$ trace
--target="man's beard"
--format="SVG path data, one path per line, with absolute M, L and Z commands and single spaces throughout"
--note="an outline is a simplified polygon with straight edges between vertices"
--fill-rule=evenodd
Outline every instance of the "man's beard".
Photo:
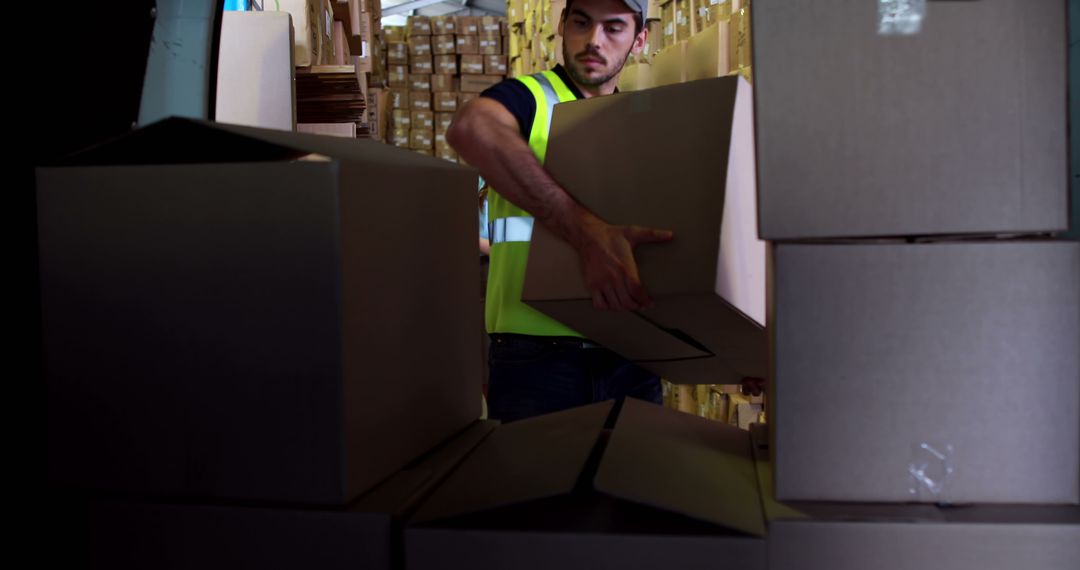
M 576 59 L 572 59 L 564 44 L 563 49 L 564 60 L 566 63 L 566 69 L 572 80 L 580 86 L 591 87 L 596 87 L 604 84 L 616 77 L 621 71 L 629 57 L 630 51 L 621 60 L 616 68 L 611 73 L 596 79 L 585 76 L 579 73 L 577 66 L 579 63 Z M 583 52 L 600 57 L 595 52 Z

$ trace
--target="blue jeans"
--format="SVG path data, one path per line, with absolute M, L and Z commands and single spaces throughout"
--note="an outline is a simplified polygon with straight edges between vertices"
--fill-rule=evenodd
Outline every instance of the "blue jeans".
M 544 337 L 508 334 L 492 335 L 489 356 L 489 372 L 488 405 L 489 417 L 508 422 L 607 400 L 631 397 L 659 404 L 663 400 L 659 377 L 610 351 L 579 339 L 564 337 Z

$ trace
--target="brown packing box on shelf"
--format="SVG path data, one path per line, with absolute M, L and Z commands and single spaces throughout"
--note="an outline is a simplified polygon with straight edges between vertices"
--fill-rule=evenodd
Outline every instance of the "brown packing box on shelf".
M 299 67 L 308 67 L 321 64 L 325 62 L 323 54 L 322 29 L 325 25 L 321 12 L 322 0 L 281 0 L 278 10 L 288 12 L 292 18 L 294 33 L 294 64 Z
M 394 128 L 392 135 L 392 145 L 402 148 L 409 148 L 410 144 L 410 128 Z
M 1058 232 L 1068 226 L 1067 128 L 1062 113 L 1066 106 L 1066 7 L 1057 0 L 932 3 L 920 34 L 901 38 L 878 35 L 876 6 L 830 0 L 804 3 L 758 0 L 754 2 L 754 71 L 758 109 L 758 145 L 762 235 L 768 239 L 980 233 Z M 948 89 L 936 93 L 929 85 L 949 85 Z
M 431 19 L 433 35 L 447 35 L 456 33 L 456 19 L 452 16 L 438 16 Z
M 472 55 L 464 55 L 460 56 L 460 70 L 462 75 L 479 75 L 484 73 L 484 56 L 476 54 Z
M 406 34 L 404 26 L 385 26 L 382 28 L 385 39 L 388 43 L 393 42 L 406 42 Z
M 412 128 L 410 132 L 410 148 L 417 150 L 425 149 L 429 150 L 433 148 L 434 131 L 430 129 L 424 129 Z
M 458 81 L 456 77 L 452 75 L 440 74 L 431 75 L 431 90 L 434 92 L 454 92 L 458 91 Z
M 768 523 L 767 547 L 770 570 L 796 570 L 823 568 L 837 570 L 946 568 L 990 570 L 1013 570 L 1020 568 L 1056 570 L 1073 567 L 1080 556 L 1080 507 L 1073 505 L 990 505 L 982 504 L 942 507 L 927 504 L 812 502 L 778 502 L 773 493 L 773 472 L 769 457 L 769 426 L 758 424 L 750 427 L 762 504 Z
M 541 226 L 534 227 L 522 296 L 523 301 L 598 343 L 677 384 L 736 384 L 746 377 L 767 378 L 767 338 L 764 332 L 766 291 L 766 245 L 757 238 L 753 138 L 753 110 L 751 88 L 742 78 L 732 76 L 560 104 L 555 107 L 545 167 L 578 201 L 608 222 L 671 229 L 676 237 L 672 242 L 641 247 L 634 251 L 642 281 L 656 306 L 635 312 L 596 311 L 582 277 L 576 251 Z M 593 168 L 596 162 L 630 156 L 641 140 L 663 140 L 666 144 L 652 149 L 649 161 L 625 161 L 618 171 Z M 679 172 L 680 198 L 674 201 L 668 191 L 671 172 Z
M 457 75 L 458 73 L 457 55 L 436 55 L 434 58 L 434 66 L 433 73 L 445 75 Z
M 659 47 L 664 48 L 673 45 L 676 41 L 675 4 L 675 0 L 670 0 L 661 6 L 661 10 L 660 17 L 663 36 L 663 40 Z
M 389 108 L 393 110 L 410 110 L 409 91 L 406 89 L 389 89 L 390 99 L 389 104 Z
M 333 60 L 332 65 L 347 65 L 349 53 L 346 34 L 344 24 L 340 21 L 335 21 L 332 28 L 333 32 L 333 41 L 334 47 Z
M 431 19 L 427 16 L 419 16 L 416 15 L 407 17 L 407 23 L 405 27 L 407 38 L 415 35 L 420 36 L 430 36 L 432 33 Z
M 501 35 L 501 24 L 503 18 L 492 16 L 485 16 L 480 17 L 478 35 Z
M 398 129 L 408 129 L 412 127 L 411 119 L 413 111 L 401 109 L 396 109 L 392 111 L 392 120 L 393 128 Z
M 479 37 L 479 53 L 486 55 L 500 55 L 503 53 L 502 36 L 498 34 L 492 34 L 482 33 Z
M 729 48 L 728 35 L 728 27 L 723 25 L 710 26 L 691 37 L 687 42 L 687 53 L 685 59 L 687 66 L 687 80 L 691 81 L 713 77 L 719 77 L 728 74 L 729 70 L 728 52 Z
M 416 55 L 418 56 L 410 56 L 410 73 L 417 74 L 432 74 L 434 71 L 433 60 L 433 56 L 429 55 L 423 56 Z
M 1080 243 L 1062 241 L 976 240 L 950 243 L 861 243 L 818 245 L 779 244 L 774 247 L 772 299 L 773 370 L 770 400 L 776 407 L 773 414 L 778 497 L 789 500 L 882 501 L 943 501 L 953 503 L 1077 503 L 1080 473 L 1080 313 Z M 953 447 L 952 475 L 942 496 L 911 494 L 909 468 L 930 456 L 918 447 L 924 443 L 937 450 Z M 927 380 L 947 377 L 949 390 L 928 390 Z M 858 477 L 836 477 L 836 465 Z M 930 461 L 931 474 L 944 463 Z M 1029 414 L 1010 415 L 1018 410 L 1036 410 Z
M 507 67 L 507 56 L 503 55 L 486 55 L 483 60 L 484 62 L 484 66 L 483 73 L 491 75 L 506 75 L 508 70 Z
M 429 156 L 433 157 L 434 155 L 433 150 L 429 148 L 425 148 L 423 149 L 413 149 L 413 152 L 427 156 Z
M 661 86 L 687 82 L 690 65 L 688 58 L 688 41 L 681 41 L 663 49 L 654 59 L 652 66 L 652 79 L 655 86 Z
M 407 65 L 409 62 L 409 55 L 408 44 L 404 42 L 389 42 L 387 45 L 387 60 L 389 64 L 403 64 Z
M 693 19 L 692 17 L 691 0 L 674 0 L 675 4 L 675 14 L 674 18 L 675 24 L 675 36 L 677 41 L 688 39 L 691 33 Z
M 493 75 L 462 75 L 460 78 L 460 88 L 462 92 L 480 93 L 486 89 L 499 83 L 504 80 L 505 77 Z
M 410 128 L 414 129 L 433 130 L 434 128 L 434 113 L 430 111 L 411 111 L 411 119 Z
M 458 158 L 456 151 L 445 142 L 439 140 L 440 135 L 436 133 L 435 151 L 434 155 L 438 158 L 450 161 L 456 162 Z
M 297 126 L 297 133 L 313 134 L 346 138 L 356 138 L 356 123 L 299 123 Z
M 410 110 L 430 111 L 432 110 L 431 99 L 432 93 L 428 91 L 411 91 L 409 96 L 410 102 Z
M 380 141 L 385 142 L 387 133 L 388 99 L 388 92 L 382 88 L 369 88 L 368 93 L 368 121 L 371 138 Z
M 728 24 L 729 30 L 728 34 L 729 42 L 729 69 L 734 70 L 751 66 L 751 18 L 749 9 L 741 9 L 731 14 Z
M 390 87 L 408 87 L 409 83 L 408 79 L 409 75 L 409 65 L 394 64 L 388 65 L 387 74 L 387 82 Z
M 437 35 L 432 37 L 432 53 L 435 55 L 441 55 L 456 54 L 456 46 L 455 37 L 452 33 L 445 35 Z
M 453 113 L 439 112 L 435 112 L 435 129 L 437 134 L 442 134 L 446 132 L 453 120 L 454 115 Z
M 369 140 L 350 140 L 170 118 L 68 158 L 64 166 L 37 170 L 37 191 L 42 320 L 50 411 L 50 473 L 55 484 L 140 497 L 184 497 L 340 506 L 345 504 L 478 418 L 479 364 L 461 356 L 478 353 L 480 340 L 459 331 L 481 323 L 472 305 L 480 290 L 475 278 L 476 175 Z M 393 209 L 405 193 L 426 206 L 413 212 L 426 230 L 423 236 L 403 224 L 373 222 L 370 211 Z M 417 360 L 413 343 L 381 331 L 388 321 L 439 340 Z M 396 244 L 392 250 L 365 246 L 383 238 Z M 438 291 L 424 290 L 428 278 L 440 280 Z
M 412 570 L 477 568 L 531 570 L 558 568 L 618 568 L 626 570 L 661 568 L 708 568 L 723 560 L 723 568 L 766 570 L 765 524 L 748 432 L 634 399 L 626 399 L 614 419 L 610 401 L 498 426 L 433 493 L 404 530 L 405 556 Z M 607 438 L 604 425 L 613 423 Z
M 410 58 L 417 56 L 429 56 L 433 55 L 432 38 L 431 36 L 421 36 L 413 35 L 408 38 L 407 43 Z
M 223 12 L 217 75 L 216 118 L 220 122 L 293 131 L 296 120 L 296 101 L 293 59 L 294 55 L 293 30 L 289 14 L 274 12 Z
M 458 92 L 458 103 L 460 108 L 466 103 L 471 100 L 479 96 L 479 93 L 474 93 Z
M 459 35 L 456 36 L 456 53 L 461 54 L 466 54 L 471 55 L 480 53 L 479 37 L 470 35 Z
M 431 74 L 410 74 L 408 85 L 410 91 L 431 91 L 432 87 Z
M 393 475 L 371 491 L 343 508 L 321 509 L 283 505 L 244 505 L 151 502 L 137 502 L 119 499 L 93 499 L 80 514 L 86 518 L 86 531 L 94 544 L 86 567 L 125 570 L 152 568 L 230 568 L 240 566 L 263 568 L 310 568 L 315 560 L 321 570 L 392 570 L 398 554 L 395 527 L 410 516 L 426 497 L 497 425 L 495 421 L 478 421 L 421 459 Z
M 475 16 L 456 16 L 456 23 L 457 29 L 455 33 L 460 36 L 463 35 L 470 35 L 475 36 L 479 34 L 480 30 L 480 18 Z
M 453 92 L 438 92 L 433 94 L 433 110 L 441 112 L 455 112 L 458 108 L 457 94 Z

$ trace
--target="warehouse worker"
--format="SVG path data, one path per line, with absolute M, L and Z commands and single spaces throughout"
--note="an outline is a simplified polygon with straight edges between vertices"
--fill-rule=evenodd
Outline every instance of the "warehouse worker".
M 671 232 L 648 228 L 608 224 L 572 199 L 543 167 L 552 112 L 556 103 L 614 93 L 620 71 L 631 53 L 641 53 L 646 41 L 647 0 L 568 0 L 559 21 L 565 67 L 504 81 L 462 107 L 447 134 L 447 141 L 489 182 L 491 259 L 485 314 L 486 328 L 492 340 L 489 356 L 490 378 L 488 401 L 490 416 L 506 422 L 613 398 L 632 397 L 659 403 L 661 398 L 660 378 L 586 339 L 573 330 L 520 302 L 533 222 L 540 223 L 575 248 L 595 307 L 601 310 L 635 310 L 651 306 L 651 301 L 640 281 L 632 251 L 638 244 L 671 240 Z M 597 163 L 597 169 L 620 168 L 619 164 Z

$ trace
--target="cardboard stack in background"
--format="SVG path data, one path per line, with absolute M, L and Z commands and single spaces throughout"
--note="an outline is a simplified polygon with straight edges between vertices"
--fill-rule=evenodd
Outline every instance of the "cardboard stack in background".
M 814 566 L 855 569 L 868 560 L 888 560 L 890 568 L 912 568 L 963 560 L 971 567 L 1015 568 L 1016 558 L 998 548 L 999 544 L 1037 544 L 1024 564 L 1061 568 L 1056 540 L 1069 540 L 1071 560 L 1077 560 L 1080 521 L 1066 505 L 1077 505 L 1080 492 L 1080 244 L 1051 237 L 1068 228 L 1064 6 L 1058 0 L 929 3 L 918 33 L 896 36 L 875 5 L 836 0 L 810 3 L 755 0 L 753 37 L 760 236 L 772 241 L 770 423 L 776 497 L 785 501 L 830 501 L 832 514 L 812 510 L 799 522 L 780 515 L 770 529 L 770 564 L 778 570 Z M 927 517 L 902 515 L 905 502 L 976 505 L 945 510 L 927 507 Z M 1008 514 L 1000 503 L 1034 505 Z M 934 66 L 919 63 L 946 53 Z
M 357 507 L 353 501 L 474 422 L 480 413 L 479 338 L 459 332 L 478 328 L 475 238 L 476 179 L 471 170 L 377 143 L 170 118 L 38 171 L 38 220 L 45 375 L 49 406 L 49 470 L 53 484 L 95 497 L 123 497 L 123 504 L 93 529 L 111 536 L 115 549 L 95 540 L 106 560 L 131 555 L 130 567 L 168 566 L 138 556 L 180 556 L 221 567 L 244 558 L 253 535 L 273 542 L 260 552 L 333 561 L 382 560 L 393 548 L 387 514 L 396 512 L 428 474 L 414 473 L 381 505 Z M 423 230 L 371 215 L 406 203 Z M 146 531 L 151 542 L 132 549 L 128 538 Z M 416 335 L 435 341 L 416 359 Z M 394 248 L 369 248 L 368 244 L 386 239 Z
M 559 19 L 566 2 L 562 0 L 507 0 L 507 17 L 508 29 L 504 32 L 507 36 L 507 52 L 509 59 L 509 71 L 511 76 L 523 76 L 550 69 L 562 61 L 562 53 L 561 38 L 557 35 Z
M 656 10 L 650 12 L 648 45 L 641 55 L 634 57 L 625 67 L 619 83 L 620 90 L 629 91 L 731 74 L 739 74 L 752 82 L 750 19 L 751 4 L 750 0 L 671 0 L 656 6 Z
M 389 143 L 454 162 L 460 160 L 445 139 L 446 130 L 455 112 L 467 101 L 506 78 L 507 67 L 502 30 L 505 26 L 505 19 L 489 16 L 410 16 L 404 28 L 385 28 L 392 39 L 387 43 L 390 120 L 392 135 Z

